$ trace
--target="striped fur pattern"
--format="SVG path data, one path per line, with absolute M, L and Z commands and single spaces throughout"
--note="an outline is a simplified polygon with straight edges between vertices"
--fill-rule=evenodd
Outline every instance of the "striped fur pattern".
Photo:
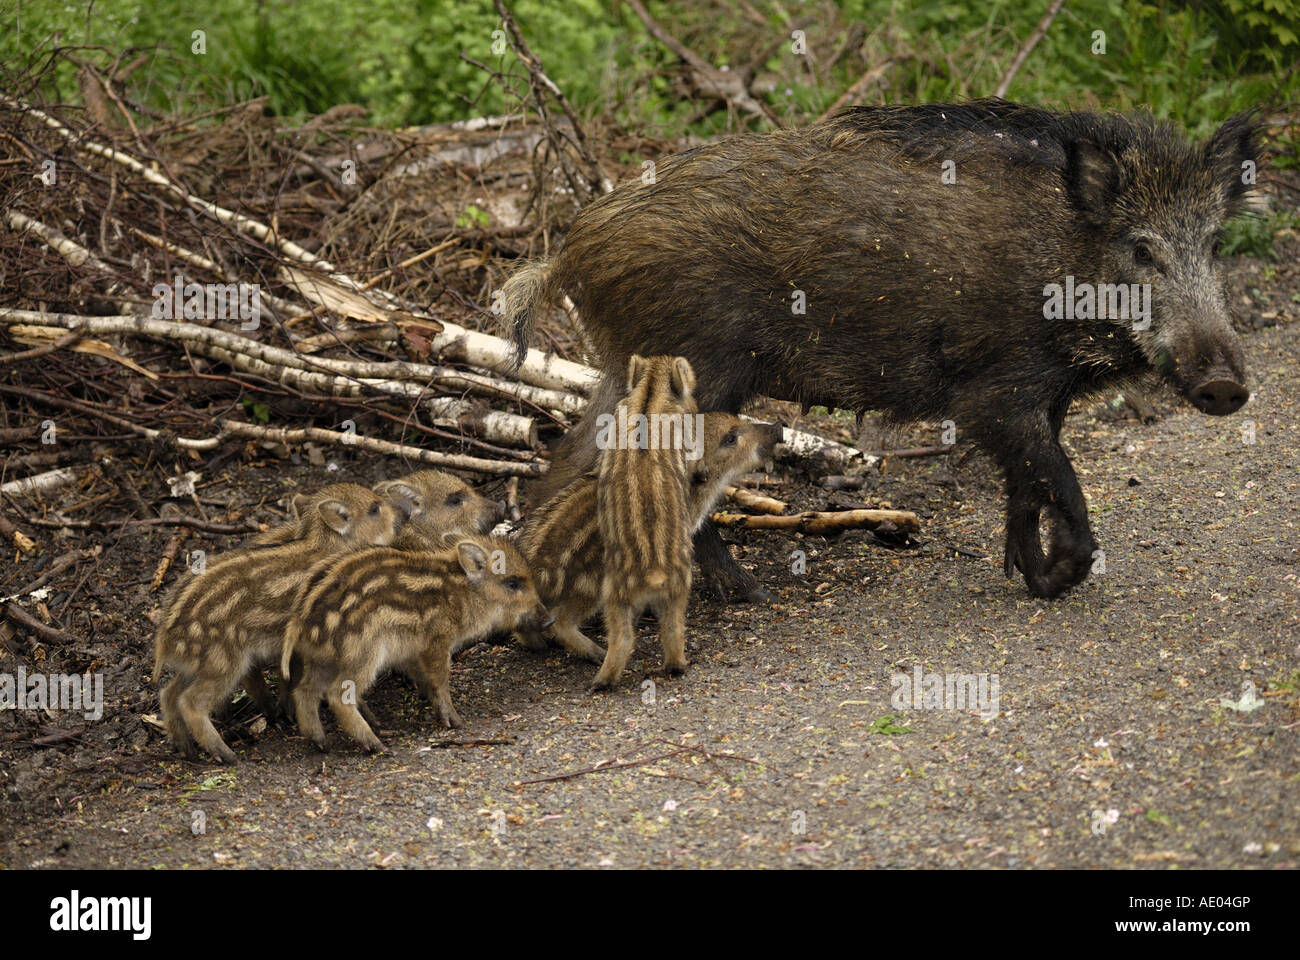
M 471 534 L 489 532 L 501 516 L 501 507 L 481 495 L 460 478 L 438 470 L 420 470 L 396 479 L 377 483 L 372 488 L 374 492 L 396 503 L 403 499 L 407 500 L 410 517 L 395 546 L 405 549 L 437 549 L 440 545 L 439 537 L 448 532 Z M 295 494 L 290 501 L 292 519 L 260 534 L 250 541 L 250 545 L 272 545 L 302 538 L 305 531 L 304 517 L 309 516 L 313 503 L 333 496 L 334 485 L 312 494 Z
M 212 710 L 232 693 L 242 678 L 255 676 L 261 686 L 260 666 L 277 659 L 294 597 L 312 563 L 320 557 L 360 547 L 392 544 L 406 516 L 400 508 L 355 483 L 327 487 L 332 496 L 313 498 L 314 509 L 304 514 L 305 537 L 282 544 L 242 547 L 214 559 L 203 572 L 183 581 L 168 600 L 155 636 L 155 684 L 167 668 L 177 674 L 159 695 L 163 717 L 170 741 L 190 759 L 199 759 L 194 741 L 213 756 L 233 765 L 236 756 L 220 737 L 211 721 Z
M 436 552 L 379 548 L 355 552 L 318 563 L 312 568 L 295 601 L 282 652 L 281 670 L 287 670 L 291 656 L 302 657 L 303 675 L 293 691 L 299 729 L 323 751 L 327 745 L 319 714 L 320 699 L 327 700 L 342 729 L 369 751 L 383 751 L 383 745 L 361 711 L 362 696 L 387 669 L 404 671 L 426 692 L 440 723 L 450 728 L 463 724 L 451 701 L 448 681 L 452 654 L 497 630 L 546 630 L 552 620 L 538 596 L 522 554 L 509 541 L 476 536 L 447 538 L 456 546 Z
M 519 543 L 531 568 L 540 598 L 555 617 L 554 636 L 568 651 L 602 664 L 606 651 L 583 634 L 580 628 L 584 622 L 598 612 L 605 566 L 605 549 L 598 525 L 596 506 L 596 474 L 592 472 L 572 482 L 556 496 L 530 514 Z M 692 531 L 700 526 L 730 483 L 771 456 L 773 445 L 781 439 L 780 426 L 752 423 L 726 413 L 712 412 L 703 415 L 704 433 L 702 457 L 689 465 L 688 515 Z M 531 649 L 542 650 L 547 646 L 539 633 L 518 637 Z
M 460 478 L 438 470 L 420 470 L 397 479 L 376 484 L 373 488 L 375 492 L 396 502 L 405 499 L 414 506 L 410 521 L 405 525 L 394 545 L 401 549 L 443 549 L 442 536 L 448 533 L 470 534 L 487 534 L 502 517 L 502 506 L 485 498 Z
M 685 449 L 642 447 L 637 444 L 632 425 L 637 416 L 693 416 L 697 411 L 694 374 L 686 358 L 663 356 L 645 358 L 635 355 L 629 359 L 627 380 L 630 392 L 615 413 L 616 435 L 601 453 L 596 493 L 598 525 L 606 549 L 601 598 L 606 626 L 607 654 L 592 688 L 607 689 L 617 682 L 634 648 L 636 620 L 647 606 L 654 611 L 659 622 L 666 671 L 679 673 L 685 671 L 685 616 L 691 580 L 693 548 L 687 511 L 687 462 Z

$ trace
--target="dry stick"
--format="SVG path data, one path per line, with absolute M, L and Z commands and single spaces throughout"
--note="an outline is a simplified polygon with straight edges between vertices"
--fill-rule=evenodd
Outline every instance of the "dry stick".
M 1004 98 L 1011 83 L 1030 53 L 1045 34 L 1056 16 L 1063 5 L 1064 0 L 1054 0 L 1028 39 L 1018 52 L 995 91 L 994 96 L 998 98 Z
M 587 167 L 589 187 L 593 192 L 608 193 L 614 188 L 612 182 L 606 177 L 588 146 L 585 134 L 576 113 L 560 89 L 543 70 L 541 62 L 528 47 L 511 13 L 502 0 L 494 0 L 496 9 L 511 36 L 512 45 L 516 54 L 529 72 L 533 87 L 541 85 L 554 96 L 572 127 L 574 134 L 574 144 Z M 539 108 L 544 111 L 544 104 L 538 94 Z
M 890 523 L 911 534 L 920 530 L 920 524 L 917 515 L 909 511 L 858 509 L 835 512 L 810 511 L 790 516 L 753 515 L 722 513 L 712 514 L 711 519 L 720 526 L 750 529 L 771 529 L 794 530 L 810 533 L 822 533 L 850 529 L 874 529 L 886 523 Z
M 37 543 L 17 528 L 4 515 L 0 513 L 0 536 L 11 541 L 16 548 L 22 552 L 27 553 L 34 551 Z
M 727 496 L 746 508 L 769 514 L 780 514 L 784 512 L 787 506 L 785 502 L 756 493 L 743 487 L 729 486 L 724 490 Z
M 895 61 L 895 57 L 890 57 L 869 69 L 834 101 L 831 106 L 818 117 L 818 122 L 829 118 L 854 100 L 872 83 L 878 81 Z
M 478 410 L 467 401 L 443 397 L 427 398 L 425 389 L 416 384 L 394 380 L 353 379 L 274 365 L 214 346 L 199 344 L 197 349 L 238 369 L 244 370 L 281 384 L 338 397 L 360 397 L 370 392 L 425 401 L 425 406 L 438 426 L 464 429 L 493 441 L 516 446 L 535 447 L 538 439 L 536 424 L 531 418 L 493 410 Z
M 639 0 L 625 0 L 653 37 L 668 48 L 689 67 L 692 84 L 702 96 L 723 101 L 751 114 L 765 118 L 778 127 L 784 126 L 770 106 L 754 97 L 747 87 L 753 76 L 749 71 L 723 71 L 714 67 L 702 57 L 673 37 L 657 23 Z
M 156 592 L 161 586 L 167 573 L 174 561 L 181 545 L 186 537 L 182 534 L 177 534 L 170 538 L 164 548 L 149 587 L 149 592 Z
M 78 327 L 87 333 L 128 333 L 213 346 L 254 358 L 270 365 L 349 376 L 391 380 L 420 380 L 456 389 L 520 400 L 544 410 L 557 410 L 563 413 L 579 413 L 586 403 L 581 398 L 563 391 L 531 386 L 445 367 L 399 361 L 383 362 L 353 361 L 308 357 L 233 333 L 189 323 L 133 316 L 95 317 L 0 308 L 0 324 L 31 323 L 65 327 Z
M 73 550 L 66 553 L 54 561 L 53 565 L 36 580 L 21 588 L 8 599 L 16 599 L 26 595 L 40 588 L 68 568 L 86 559 L 91 559 L 100 555 L 103 549 L 102 544 L 97 544 L 94 548 L 83 550 Z
M 438 466 L 493 475 L 532 477 L 539 476 L 546 471 L 546 465 L 540 462 L 510 462 L 489 460 L 460 454 L 447 454 L 361 436 L 356 434 L 339 433 L 319 428 L 283 429 L 262 428 L 249 424 L 219 419 L 223 435 L 233 435 L 272 440 L 288 444 L 313 440 L 334 445 L 351 446 L 372 452 L 405 457 Z
M 86 333 L 82 330 L 74 329 L 53 342 L 39 347 L 3 356 L 0 356 L 0 364 L 8 364 L 37 358 L 57 351 L 78 342 L 85 337 Z
M 890 450 L 878 450 L 870 451 L 868 455 L 883 459 L 887 457 L 904 458 L 917 458 L 933 456 L 945 456 L 954 452 L 957 448 L 955 444 L 928 446 Z
M 788 427 L 782 427 L 782 440 L 776 452 L 778 457 L 793 456 L 801 458 L 822 457 L 830 464 L 842 470 L 854 461 L 861 461 L 865 466 L 870 467 L 878 464 L 878 458 L 865 455 L 859 450 L 829 439 Z M 741 419 L 751 422 L 763 422 L 751 416 L 742 415 Z
M 76 472 L 70 469 L 56 469 L 5 483 L 0 486 L 0 495 L 10 496 L 25 495 L 36 493 L 46 493 L 76 481 Z
M 348 433 L 341 433 L 319 428 L 287 429 L 263 427 L 219 418 L 216 422 L 219 429 L 218 436 L 202 439 L 166 436 L 175 447 L 184 450 L 213 450 L 233 436 L 291 444 L 314 440 L 331 445 L 352 446 L 372 452 L 405 457 L 438 466 L 494 475 L 538 476 L 546 471 L 546 465 L 540 462 L 501 462 L 457 454 L 447 454 Z M 151 440 L 162 439 L 165 435 L 163 431 L 145 427 L 83 403 L 23 388 L 0 384 L 0 393 L 21 396 L 44 403 L 76 410 L 122 427 Z
M 26 628 L 48 640 L 59 642 L 71 642 L 75 640 L 73 636 L 55 628 L 49 626 L 31 616 L 15 602 L 0 603 L 0 608 L 6 618 L 15 623 Z
M 415 319 L 392 311 L 383 311 L 360 298 L 353 291 L 320 275 L 282 266 L 281 272 L 286 282 L 305 298 L 336 313 L 365 320 L 391 321 L 403 326 L 432 326 L 437 331 L 431 339 L 431 349 L 449 359 L 461 361 L 502 373 L 535 386 L 587 394 L 594 388 L 598 375 L 592 368 L 536 349 L 529 349 L 522 364 L 516 370 L 514 345 L 498 337 L 468 329 L 444 320 Z
M 220 265 L 208 258 L 128 224 L 123 224 L 128 230 L 146 242 L 179 258 L 192 265 L 228 282 L 237 282 Z M 275 311 L 285 317 L 297 316 L 308 312 L 306 307 L 291 302 L 265 291 L 259 291 L 259 298 L 266 301 Z
M 279 237 L 275 229 L 252 218 L 229 210 L 191 194 L 173 180 L 160 174 L 124 152 L 87 140 L 55 118 L 20 100 L 0 97 L 0 105 L 31 115 L 56 131 L 76 148 L 110 160 L 133 171 L 147 181 L 161 187 L 220 222 L 230 224 L 239 231 L 275 247 L 285 256 L 324 272 L 319 275 L 353 292 L 361 287 L 355 280 L 337 271 L 334 265 L 293 242 Z M 379 296 L 394 307 L 403 306 L 395 296 L 385 291 L 376 291 Z
M 583 775 L 641 766 L 688 752 L 690 748 L 683 747 L 667 753 L 624 763 L 615 763 L 595 766 L 546 777 L 517 781 L 511 785 L 518 786 L 540 783 L 560 781 L 575 778 Z
M 87 266 L 108 274 L 114 273 L 113 269 L 96 257 L 89 250 L 64 236 L 61 232 L 15 210 L 11 209 L 5 214 L 8 225 L 17 232 L 31 232 L 66 259 L 73 266 Z
M 159 379 L 158 375 L 119 353 L 105 342 L 86 338 L 83 330 L 83 336 L 71 346 L 74 351 L 99 356 L 117 363 L 148 379 L 155 380 Z M 10 334 L 19 342 L 28 344 L 37 343 L 42 344 L 39 350 L 58 342 L 63 336 L 63 329 L 55 327 L 15 324 L 10 326 Z
M 389 277 L 398 269 L 406 269 L 459 243 L 461 238 L 455 237 L 444 241 L 425 251 L 400 262 L 396 267 L 385 270 L 361 284 L 360 291 L 368 290 Z

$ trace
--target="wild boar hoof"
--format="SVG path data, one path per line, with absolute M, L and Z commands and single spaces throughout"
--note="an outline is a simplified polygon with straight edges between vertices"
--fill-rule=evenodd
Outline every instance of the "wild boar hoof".
M 671 675 L 683 675 L 687 670 L 688 662 L 684 661 L 678 663 L 664 663 L 663 668 L 664 673 Z

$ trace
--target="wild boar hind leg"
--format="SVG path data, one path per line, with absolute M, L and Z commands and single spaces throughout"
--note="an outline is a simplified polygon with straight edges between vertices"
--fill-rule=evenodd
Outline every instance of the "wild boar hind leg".
M 726 601 L 730 591 L 744 601 L 756 603 L 771 603 L 774 599 L 773 595 L 762 587 L 753 575 L 740 566 L 732 555 L 714 523 L 707 519 L 694 535 L 695 556 L 700 565 L 702 577 L 720 600 Z
M 1013 568 L 1021 570 L 1031 594 L 1046 598 L 1055 598 L 1086 578 L 1091 568 L 1096 544 L 1087 515 L 1086 501 L 1072 465 L 1056 438 L 1040 436 L 1040 440 L 1027 445 L 1022 442 L 1001 445 L 1000 456 L 1006 474 L 1007 494 L 1006 550 L 1005 571 L 1009 577 Z M 1052 535 L 1048 553 L 1044 555 L 1039 533 L 1039 520 L 1045 508 L 1052 517 Z
M 449 683 L 451 660 L 450 652 L 445 646 L 431 650 L 408 668 L 408 674 L 421 687 L 433 708 L 439 723 L 449 729 L 463 726 L 463 721 L 453 706 L 450 694 Z

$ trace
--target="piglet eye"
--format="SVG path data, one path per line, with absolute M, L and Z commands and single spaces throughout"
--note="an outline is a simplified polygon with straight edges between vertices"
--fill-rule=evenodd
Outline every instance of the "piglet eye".
M 523 588 L 523 580 L 519 577 L 513 576 L 505 579 L 505 584 L 508 589 L 515 592 L 520 592 Z
M 1147 244 L 1139 242 L 1134 248 L 1134 258 L 1136 263 L 1143 266 L 1149 266 L 1155 261 L 1151 249 Z
M 722 446 L 733 446 L 737 441 L 737 436 L 735 432 L 731 430 L 724 438 L 722 442 Z
M 464 501 L 464 495 L 460 493 L 456 493 L 448 496 L 446 503 L 447 507 L 456 507 L 461 505 Z
M 380 512 L 380 508 L 378 503 L 372 503 L 369 512 L 370 516 L 378 516 Z

